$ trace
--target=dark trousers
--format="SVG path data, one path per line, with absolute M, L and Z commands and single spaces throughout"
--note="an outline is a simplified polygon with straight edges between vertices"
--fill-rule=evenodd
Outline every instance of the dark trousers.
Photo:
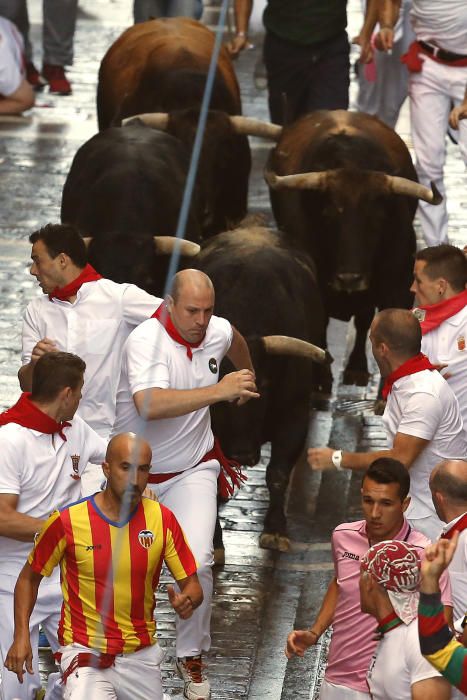
M 267 74 L 269 97 L 269 108 L 272 122 L 280 124 L 289 123 L 306 113 L 319 109 L 348 109 L 349 73 L 350 68 L 349 55 L 349 45 L 346 31 L 329 40 L 308 46 L 299 45 L 280 38 L 270 32 L 266 32 L 264 47 L 264 60 Z

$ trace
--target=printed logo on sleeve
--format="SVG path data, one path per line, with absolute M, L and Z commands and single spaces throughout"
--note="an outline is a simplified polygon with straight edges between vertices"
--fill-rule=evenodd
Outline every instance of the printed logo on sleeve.
M 210 358 L 208 363 L 210 371 L 214 374 L 216 374 L 218 371 L 218 367 L 217 362 L 215 358 Z
M 466 340 L 464 335 L 460 335 L 457 339 L 457 346 L 459 351 L 464 351 L 466 348 Z

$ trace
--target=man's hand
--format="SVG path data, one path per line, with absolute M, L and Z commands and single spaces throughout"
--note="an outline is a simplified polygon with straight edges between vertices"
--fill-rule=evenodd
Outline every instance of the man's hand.
M 456 107 L 451 111 L 449 118 L 449 125 L 454 129 L 459 129 L 459 121 L 467 118 L 467 101 L 464 101 L 463 103 Z
M 288 635 L 284 655 L 289 659 L 295 655 L 301 657 L 303 657 L 307 649 L 318 641 L 318 636 L 309 630 L 294 630 Z
M 233 401 L 238 400 L 236 404 L 241 405 L 249 400 L 253 398 L 259 398 L 260 395 L 257 391 L 254 374 L 251 370 L 243 369 L 238 371 L 230 373 L 224 376 L 217 386 L 221 396 L 220 400 Z
M 394 39 L 394 29 L 389 27 L 382 27 L 378 33 L 375 42 L 376 47 L 380 50 L 387 52 L 392 51 Z
M 370 63 L 373 59 L 374 55 L 373 50 L 371 43 L 371 36 L 368 36 L 361 32 L 361 33 L 353 38 L 351 43 L 355 45 L 359 45 L 361 50 L 360 51 L 359 62 L 363 64 Z
M 321 471 L 335 469 L 335 467 L 332 461 L 332 455 L 335 449 L 329 448 L 309 448 L 307 454 L 307 461 L 313 471 Z
M 49 352 L 58 352 L 58 349 L 54 341 L 48 338 L 43 338 L 35 345 L 32 351 L 31 361 L 34 365 L 40 357 L 45 354 Z
M 226 47 L 230 55 L 233 59 L 237 58 L 241 52 L 246 48 L 251 46 L 248 41 L 246 34 L 236 34 L 233 40 L 227 43 Z
M 425 593 L 435 593 L 439 591 L 439 579 L 452 560 L 457 544 L 459 533 L 456 531 L 451 539 L 441 539 L 430 545 L 425 548 L 425 557 L 422 562 L 421 566 L 422 580 L 420 590 Z
M 169 600 L 173 608 L 178 615 L 182 619 L 187 619 L 191 617 L 194 609 L 193 604 L 191 598 L 183 593 L 177 593 L 172 585 L 168 584 L 167 589 Z
M 32 675 L 34 674 L 32 659 L 33 661 L 33 655 L 29 637 L 29 633 L 26 639 L 18 641 L 15 639 L 7 654 L 4 665 L 6 669 L 16 674 L 20 683 L 23 683 L 23 678 L 25 671 Z

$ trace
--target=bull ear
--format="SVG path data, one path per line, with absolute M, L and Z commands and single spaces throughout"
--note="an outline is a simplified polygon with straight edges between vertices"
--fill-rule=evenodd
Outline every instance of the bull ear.
M 163 131 L 167 131 L 169 121 L 169 117 L 168 113 L 144 113 L 125 118 L 122 122 L 122 126 L 126 126 L 134 121 L 138 120 L 150 127 L 156 129 Z
M 170 236 L 153 236 L 155 248 L 157 254 L 166 255 L 170 255 L 174 252 L 179 252 L 181 256 L 190 257 L 195 257 L 199 253 L 201 248 L 198 244 L 191 241 Z
M 275 336 L 267 336 L 263 337 L 263 344 L 268 353 L 273 354 L 288 355 L 308 358 L 321 364 L 331 364 L 334 360 L 328 351 L 306 341 L 292 337 L 277 335 Z
M 83 237 L 83 240 L 87 250 L 88 249 L 89 249 L 90 244 L 93 239 L 93 237 Z

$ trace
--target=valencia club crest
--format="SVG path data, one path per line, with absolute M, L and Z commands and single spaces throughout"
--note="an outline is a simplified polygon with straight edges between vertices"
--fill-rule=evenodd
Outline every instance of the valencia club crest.
M 149 530 L 141 530 L 138 535 L 138 539 L 141 546 L 146 549 L 150 548 L 154 541 L 154 533 Z

